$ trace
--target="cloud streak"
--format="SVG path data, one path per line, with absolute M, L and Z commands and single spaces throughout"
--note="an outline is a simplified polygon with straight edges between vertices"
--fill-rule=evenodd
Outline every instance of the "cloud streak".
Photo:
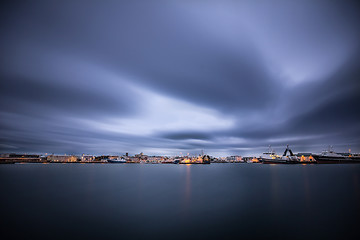
M 151 154 L 178 154 L 182 152 L 198 153 L 202 148 L 211 154 L 257 154 L 269 144 L 281 148 L 289 142 L 298 151 L 319 151 L 328 144 L 336 145 L 341 152 L 349 148 L 360 152 L 359 66 L 359 55 L 358 5 L 323 1 L 302 1 L 296 2 L 280 1 L 262 2 L 244 1 L 237 3 L 232 1 L 190 2 L 149 1 L 145 3 L 130 2 L 64 1 L 60 2 L 38 1 L 34 3 L 5 4 L 1 9 L 0 32 L 1 65 L 0 70 L 0 151 L 7 152 L 105 153 L 144 152 Z

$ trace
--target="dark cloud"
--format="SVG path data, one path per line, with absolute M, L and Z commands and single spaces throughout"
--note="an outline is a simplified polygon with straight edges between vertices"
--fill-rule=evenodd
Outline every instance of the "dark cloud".
M 152 153 L 176 154 L 180 151 L 197 152 L 202 148 L 214 154 L 238 154 L 257 153 L 270 144 L 280 147 L 289 143 L 303 150 L 317 150 L 322 145 L 333 144 L 342 149 L 349 146 L 360 152 L 358 135 L 360 118 L 359 51 L 358 6 L 353 3 L 303 1 L 299 2 L 275 1 L 260 3 L 249 1 L 238 3 L 230 1 L 190 2 L 147 1 L 141 3 L 134 1 L 39 1 L 33 3 L 25 2 L 2 4 L 0 18 L 0 101 L 0 151 L 95 153 L 145 151 Z
M 166 133 L 161 137 L 163 137 L 174 140 L 178 140 L 193 139 L 199 139 L 206 140 L 211 138 L 211 136 L 210 135 L 206 133 L 196 132 L 181 132 L 177 133 Z
M 89 117 L 103 114 L 116 113 L 125 115 L 133 110 L 133 107 L 128 104 L 131 100 L 128 100 L 130 96 L 126 96 L 126 93 L 120 94 L 116 96 L 105 93 L 107 92 L 93 91 L 88 89 L 76 88 L 69 86 L 60 85 L 56 83 L 52 83 L 51 80 L 43 82 L 21 79 L 16 79 L 12 78 L 10 79 L 2 80 L 0 91 L 2 101 L 1 106 L 4 111 L 12 112 L 15 111 L 24 113 L 30 111 L 33 115 L 54 114 L 61 114 L 62 111 L 72 115 L 87 114 Z

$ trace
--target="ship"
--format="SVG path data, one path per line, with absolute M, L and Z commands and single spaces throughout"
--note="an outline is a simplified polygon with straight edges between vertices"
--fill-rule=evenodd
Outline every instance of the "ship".
M 357 155 L 349 153 L 350 154 L 343 154 L 337 153 L 334 151 L 332 146 L 328 146 L 330 147 L 326 150 L 322 151 L 322 153 L 320 154 L 314 154 L 313 156 L 315 159 L 317 163 L 360 163 L 360 157 Z
M 300 160 L 294 155 L 292 151 L 289 147 L 289 145 L 288 144 L 282 156 L 277 155 L 270 145 L 268 151 L 263 153 L 259 158 L 259 161 L 265 164 L 275 164 L 273 163 L 280 164 L 289 164 L 300 163 Z M 286 154 L 289 152 L 289 155 Z
M 119 158 L 115 159 L 107 159 L 107 162 L 110 163 L 124 163 L 128 162 L 124 159 L 122 158 Z
M 263 153 L 258 159 L 260 162 L 268 162 L 280 157 L 280 156 L 277 155 L 275 151 L 271 148 L 271 144 L 270 146 L 269 144 L 268 151 Z

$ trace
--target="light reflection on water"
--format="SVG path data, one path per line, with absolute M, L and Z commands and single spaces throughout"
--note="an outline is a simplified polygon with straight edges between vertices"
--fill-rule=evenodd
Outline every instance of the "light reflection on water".
M 10 232 L 20 237 L 41 239 L 52 238 L 62 239 L 66 238 L 123 239 L 210 239 L 246 238 L 259 239 L 269 238 L 290 239 L 337 239 L 346 234 L 356 237 L 360 217 L 359 196 L 360 165 L 282 165 L 236 164 L 187 165 L 121 164 L 116 165 L 102 164 L 23 164 L 21 165 L 0 165 L 1 212 L 3 221 L 1 227 L 3 233 Z
M 273 164 L 269 164 L 270 168 L 271 178 L 270 182 L 271 186 L 272 204 L 271 205 L 276 209 L 278 208 L 280 203 L 279 204 L 280 188 L 281 187 L 279 184 L 277 174 L 277 169 L 278 165 Z
M 187 217 L 189 209 L 191 202 L 191 166 L 190 164 L 186 164 L 185 166 L 186 172 L 185 181 L 184 185 L 185 184 L 184 202 L 184 206 L 183 211 L 184 217 Z

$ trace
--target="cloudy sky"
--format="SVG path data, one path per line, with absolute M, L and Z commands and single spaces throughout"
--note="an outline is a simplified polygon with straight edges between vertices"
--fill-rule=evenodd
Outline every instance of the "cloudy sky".
M 0 6 L 0 152 L 38 152 L 80 154 L 131 153 L 162 154 L 167 155 L 205 152 L 217 156 L 235 154 L 247 155 L 262 153 L 270 144 L 280 152 L 288 143 L 295 152 L 304 151 L 320 152 L 330 144 L 338 151 L 360 152 L 360 48 L 359 8 L 350 2 L 336 1 L 107 1 L 11 1 Z

